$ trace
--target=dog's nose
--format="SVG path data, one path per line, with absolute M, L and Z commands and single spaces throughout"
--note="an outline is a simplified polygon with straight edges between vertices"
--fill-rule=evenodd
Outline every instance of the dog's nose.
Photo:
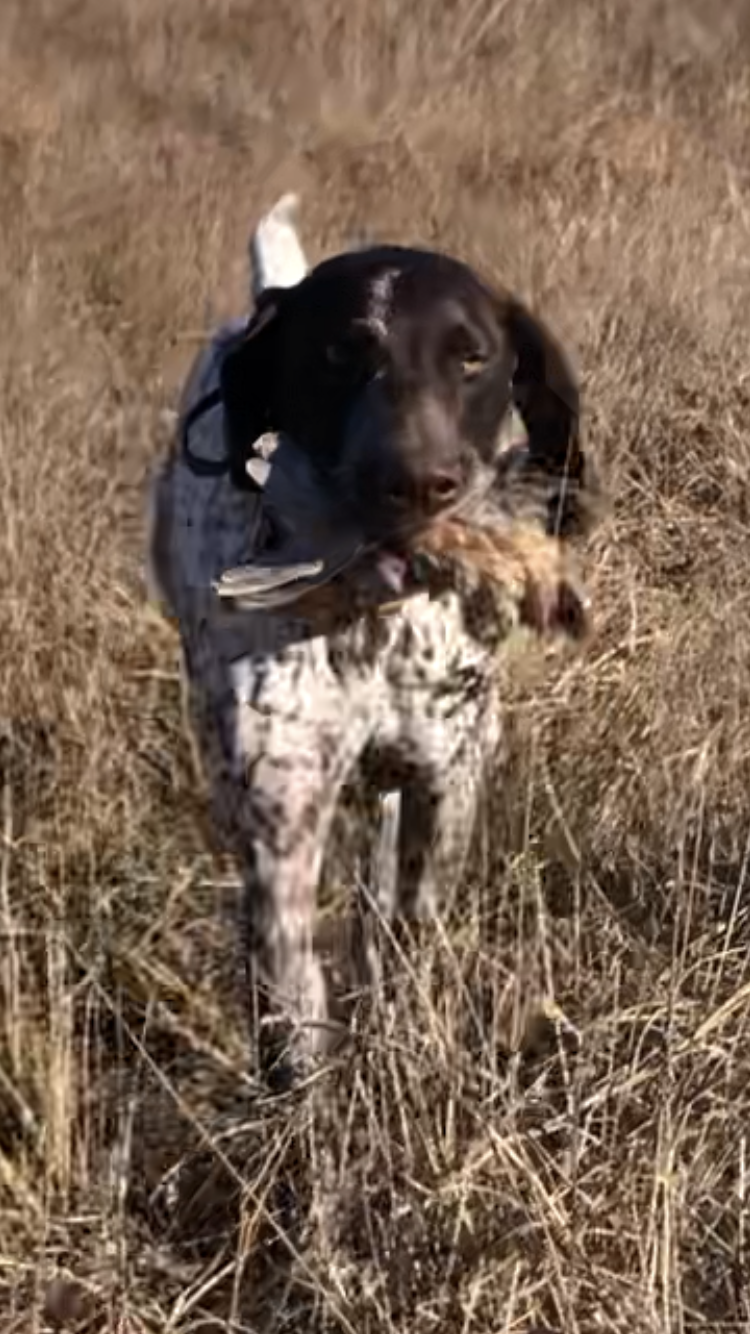
M 448 471 L 444 470 L 430 474 L 425 480 L 424 487 L 424 499 L 426 508 L 431 512 L 436 512 L 448 505 L 454 500 L 459 488 L 460 478 L 457 471 Z
M 415 506 L 429 516 L 435 515 L 452 503 L 458 492 L 460 484 L 460 476 L 458 471 L 444 469 L 416 477 L 403 477 L 391 484 L 387 497 L 400 509 L 410 509 Z

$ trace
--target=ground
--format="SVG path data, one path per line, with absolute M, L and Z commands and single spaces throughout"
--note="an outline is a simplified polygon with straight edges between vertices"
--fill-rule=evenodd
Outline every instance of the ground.
M 137 1333 L 329 1328 L 350 1331 L 666 1331 L 750 1329 L 748 1174 L 750 934 L 746 881 L 750 768 L 748 322 L 750 306 L 750 13 L 740 0 L 525 0 L 4 0 L 0 17 L 0 407 L 0 932 L 0 1329 L 15 1334 L 54 1328 Z M 289 187 L 301 193 L 304 238 L 313 259 L 361 237 L 441 245 L 520 291 L 573 347 L 585 385 L 586 435 L 601 460 L 615 505 L 587 556 L 597 630 L 584 651 L 515 652 L 507 683 L 510 760 L 495 776 L 468 894 L 393 1015 L 347 1058 L 338 1154 L 352 1212 L 338 1255 L 310 1246 L 292 1267 L 264 1210 L 290 1134 L 301 1144 L 300 1112 L 252 1108 L 232 935 L 233 868 L 212 858 L 183 710 L 174 632 L 147 603 L 142 583 L 144 487 L 184 370 L 206 328 L 244 301 L 246 236 L 258 214 Z

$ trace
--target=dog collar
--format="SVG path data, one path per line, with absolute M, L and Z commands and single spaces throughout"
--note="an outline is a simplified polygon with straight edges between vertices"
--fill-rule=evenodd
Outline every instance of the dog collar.
M 205 477 L 217 477 L 225 474 L 229 468 L 229 461 L 227 457 L 218 460 L 203 458 L 193 453 L 190 444 L 190 430 L 204 416 L 222 403 L 221 389 L 217 387 L 201 397 L 186 414 L 182 422 L 181 435 L 182 455 L 187 465 L 196 476 Z

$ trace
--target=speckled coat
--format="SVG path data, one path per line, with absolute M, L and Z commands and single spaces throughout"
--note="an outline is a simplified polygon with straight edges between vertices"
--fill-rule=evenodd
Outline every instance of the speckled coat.
M 212 798 L 216 826 L 240 861 L 244 877 L 250 991 L 256 1043 L 265 1072 L 281 1079 L 295 1076 L 320 1047 L 326 1016 L 324 984 L 312 941 L 318 881 L 330 826 L 341 788 L 366 752 L 392 769 L 403 792 L 397 902 L 380 902 L 381 912 L 420 916 L 430 915 L 461 878 L 484 769 L 499 740 L 499 718 L 494 688 L 497 669 L 496 645 L 472 633 L 466 607 L 456 592 L 415 596 L 393 614 L 365 616 L 332 633 L 322 635 L 287 607 L 274 612 L 244 611 L 217 598 L 211 584 L 228 568 L 244 563 L 264 545 L 264 518 L 259 497 L 235 490 L 227 476 L 196 477 L 175 448 L 158 472 L 152 493 L 151 573 L 165 606 L 179 626 L 195 727 Z M 182 416 L 216 384 L 221 356 L 237 328 L 227 325 L 199 357 L 188 380 L 180 410 Z M 194 453 L 220 459 L 224 449 L 220 405 L 195 422 L 190 438 Z

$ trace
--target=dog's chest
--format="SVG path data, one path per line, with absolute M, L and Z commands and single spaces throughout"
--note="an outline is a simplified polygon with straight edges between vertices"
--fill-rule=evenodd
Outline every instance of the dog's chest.
M 346 698 L 358 700 L 368 716 L 372 738 L 395 742 L 400 737 L 443 729 L 480 698 L 489 699 L 497 657 L 466 632 L 462 603 L 454 593 L 432 599 L 425 595 L 412 598 L 397 611 L 369 622 L 361 620 L 346 630 L 317 641 L 317 677 L 337 680 Z M 299 681 L 299 689 L 307 698 L 305 681 Z
M 427 594 L 414 598 L 390 618 L 387 646 L 382 659 L 382 669 L 388 685 L 398 698 L 415 690 L 442 696 L 460 690 L 462 681 L 468 676 L 490 672 L 492 659 L 486 648 L 467 632 L 464 606 L 460 597 L 452 592 L 443 594 L 438 598 L 431 598 Z

